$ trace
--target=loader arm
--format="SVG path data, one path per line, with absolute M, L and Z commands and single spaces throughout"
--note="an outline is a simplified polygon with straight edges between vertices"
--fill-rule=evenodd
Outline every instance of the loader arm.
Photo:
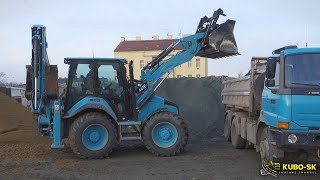
M 206 16 L 201 19 L 195 34 L 177 40 L 162 52 L 153 60 L 144 67 L 141 71 L 141 82 L 149 87 L 144 91 L 144 93 L 137 98 L 138 110 L 142 108 L 150 99 L 163 81 L 163 78 L 159 83 L 158 81 L 166 74 L 165 79 L 171 70 L 180 65 L 191 60 L 195 56 L 200 56 L 215 59 L 239 54 L 238 51 L 235 39 L 234 38 L 233 32 L 235 21 L 229 20 L 221 24 L 217 24 L 220 15 L 225 16 L 222 10 L 218 8 L 213 14 L 211 18 L 206 17 Z M 182 51 L 176 54 L 165 60 L 164 59 L 178 46 L 182 46 Z

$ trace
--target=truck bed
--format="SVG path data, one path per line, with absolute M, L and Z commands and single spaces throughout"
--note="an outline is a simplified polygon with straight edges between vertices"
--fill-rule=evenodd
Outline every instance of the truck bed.
M 251 68 L 249 74 L 246 76 L 229 80 L 223 82 L 222 98 L 222 102 L 226 108 L 231 109 L 229 108 L 244 110 L 244 111 L 255 112 L 261 110 L 261 95 L 263 87 L 265 70 L 267 58 L 263 57 L 253 57 L 251 61 Z
M 250 106 L 250 76 L 245 76 L 240 78 L 229 80 L 223 82 L 222 99 L 222 103 L 228 107 L 232 107 L 245 110 L 248 110 Z

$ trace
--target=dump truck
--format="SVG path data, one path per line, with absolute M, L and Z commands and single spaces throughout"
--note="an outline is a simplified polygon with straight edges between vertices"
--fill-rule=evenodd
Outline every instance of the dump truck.
M 38 130 L 42 135 L 51 137 L 53 141 L 52 148 L 64 148 L 62 140 L 68 138 L 72 151 L 81 158 L 103 158 L 109 155 L 115 145 L 119 142 L 126 142 L 134 140 L 142 141 L 148 150 L 158 156 L 172 156 L 183 152 L 188 140 L 188 127 L 179 113 L 179 107 L 170 101 L 155 95 L 156 91 L 172 70 L 176 67 L 191 60 L 194 56 L 208 57 L 213 59 L 237 55 L 238 50 L 233 33 L 235 21 L 231 20 L 218 24 L 219 17 L 225 15 L 222 9 L 217 9 L 211 17 L 204 16 L 200 21 L 194 34 L 177 40 L 141 69 L 141 77 L 135 78 L 133 72 L 133 61 L 129 61 L 129 75 L 126 74 L 126 59 L 118 58 L 65 58 L 64 62 L 69 65 L 69 69 L 66 93 L 62 97 L 58 93 L 58 67 L 49 63 L 47 51 L 46 27 L 42 25 L 33 25 L 32 30 L 32 55 L 31 64 L 27 65 L 26 96 L 31 102 L 31 110 L 38 118 Z M 182 51 L 172 56 L 168 55 L 177 47 L 181 47 Z
M 320 138 L 320 75 L 319 71 L 320 63 L 320 48 L 297 48 L 297 46 L 287 46 L 273 51 L 273 55 L 269 57 L 253 57 L 251 61 L 251 68 L 248 74 L 243 77 L 227 80 L 223 82 L 222 101 L 226 109 L 224 124 L 224 135 L 227 141 L 231 141 L 233 146 L 239 149 L 255 147 L 257 152 L 260 152 L 261 159 L 270 161 L 275 160 L 295 159 L 296 156 L 304 157 L 317 155 L 319 158 Z

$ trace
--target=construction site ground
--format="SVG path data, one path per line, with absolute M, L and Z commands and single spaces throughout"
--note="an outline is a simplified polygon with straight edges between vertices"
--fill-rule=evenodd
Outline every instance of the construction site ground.
M 8 144 L 1 143 L 0 147 L 7 150 L 1 150 L 0 167 L 0 179 L 184 179 L 241 179 L 245 180 L 266 179 L 274 179 L 270 175 L 265 177 L 260 175 L 261 163 L 260 158 L 254 150 L 237 150 L 232 147 L 230 143 L 221 138 L 212 138 L 205 140 L 195 140 L 189 143 L 185 153 L 174 157 L 157 157 L 147 151 L 143 146 L 123 147 L 115 149 L 110 158 L 99 160 L 87 160 L 76 157 L 69 148 L 62 150 L 54 150 L 50 149 L 50 141 L 44 140 L 42 144 L 28 143 L 6 143 Z M 280 175 L 279 179 L 299 179 L 303 178 L 312 179 L 318 179 L 320 176 L 309 175 L 306 177 L 300 176 Z M 19 152 L 22 148 L 28 150 L 28 154 L 22 154 Z
M 238 150 L 233 148 L 230 142 L 226 142 L 222 136 L 222 126 L 224 110 L 220 102 L 221 80 L 213 77 L 209 77 L 198 80 L 194 79 L 168 80 L 163 86 L 168 90 L 160 89 L 159 94 L 166 97 L 170 96 L 181 108 L 182 115 L 186 120 L 190 128 L 190 139 L 185 152 L 177 156 L 171 157 L 158 157 L 152 154 L 139 142 L 127 144 L 122 143 L 115 148 L 110 157 L 100 160 L 80 159 L 72 152 L 66 140 L 66 148 L 59 150 L 55 150 L 50 148 L 52 142 L 50 138 L 41 136 L 37 131 L 37 122 L 27 108 L 24 107 L 4 94 L 0 93 L 0 179 L 140 179 L 230 179 L 241 179 L 245 180 L 254 179 L 275 179 L 271 176 L 260 176 L 261 163 L 259 155 L 255 150 Z M 319 175 L 298 176 L 280 175 L 277 179 L 299 179 L 303 178 L 310 179 L 319 179 Z M 180 89 L 186 89 L 194 95 L 191 95 L 185 92 L 181 93 Z

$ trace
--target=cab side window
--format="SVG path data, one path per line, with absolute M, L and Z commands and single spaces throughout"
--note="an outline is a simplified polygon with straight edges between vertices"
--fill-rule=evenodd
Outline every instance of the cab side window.
M 275 81 L 275 87 L 278 88 L 279 88 L 280 84 L 280 64 L 278 61 L 276 64 L 276 70 L 274 79 Z
M 117 74 L 117 70 L 112 66 L 114 65 L 100 65 L 98 68 L 98 82 L 99 94 L 107 96 L 112 96 L 116 97 L 121 98 L 122 93 L 123 91 L 123 87 L 119 84 L 119 80 Z
M 94 91 L 93 90 L 93 65 L 91 64 L 72 64 L 70 67 L 70 75 L 69 79 L 71 83 L 70 90 L 68 97 L 68 105 L 72 105 L 80 100 L 84 97 L 89 96 L 87 95 L 92 95 Z

